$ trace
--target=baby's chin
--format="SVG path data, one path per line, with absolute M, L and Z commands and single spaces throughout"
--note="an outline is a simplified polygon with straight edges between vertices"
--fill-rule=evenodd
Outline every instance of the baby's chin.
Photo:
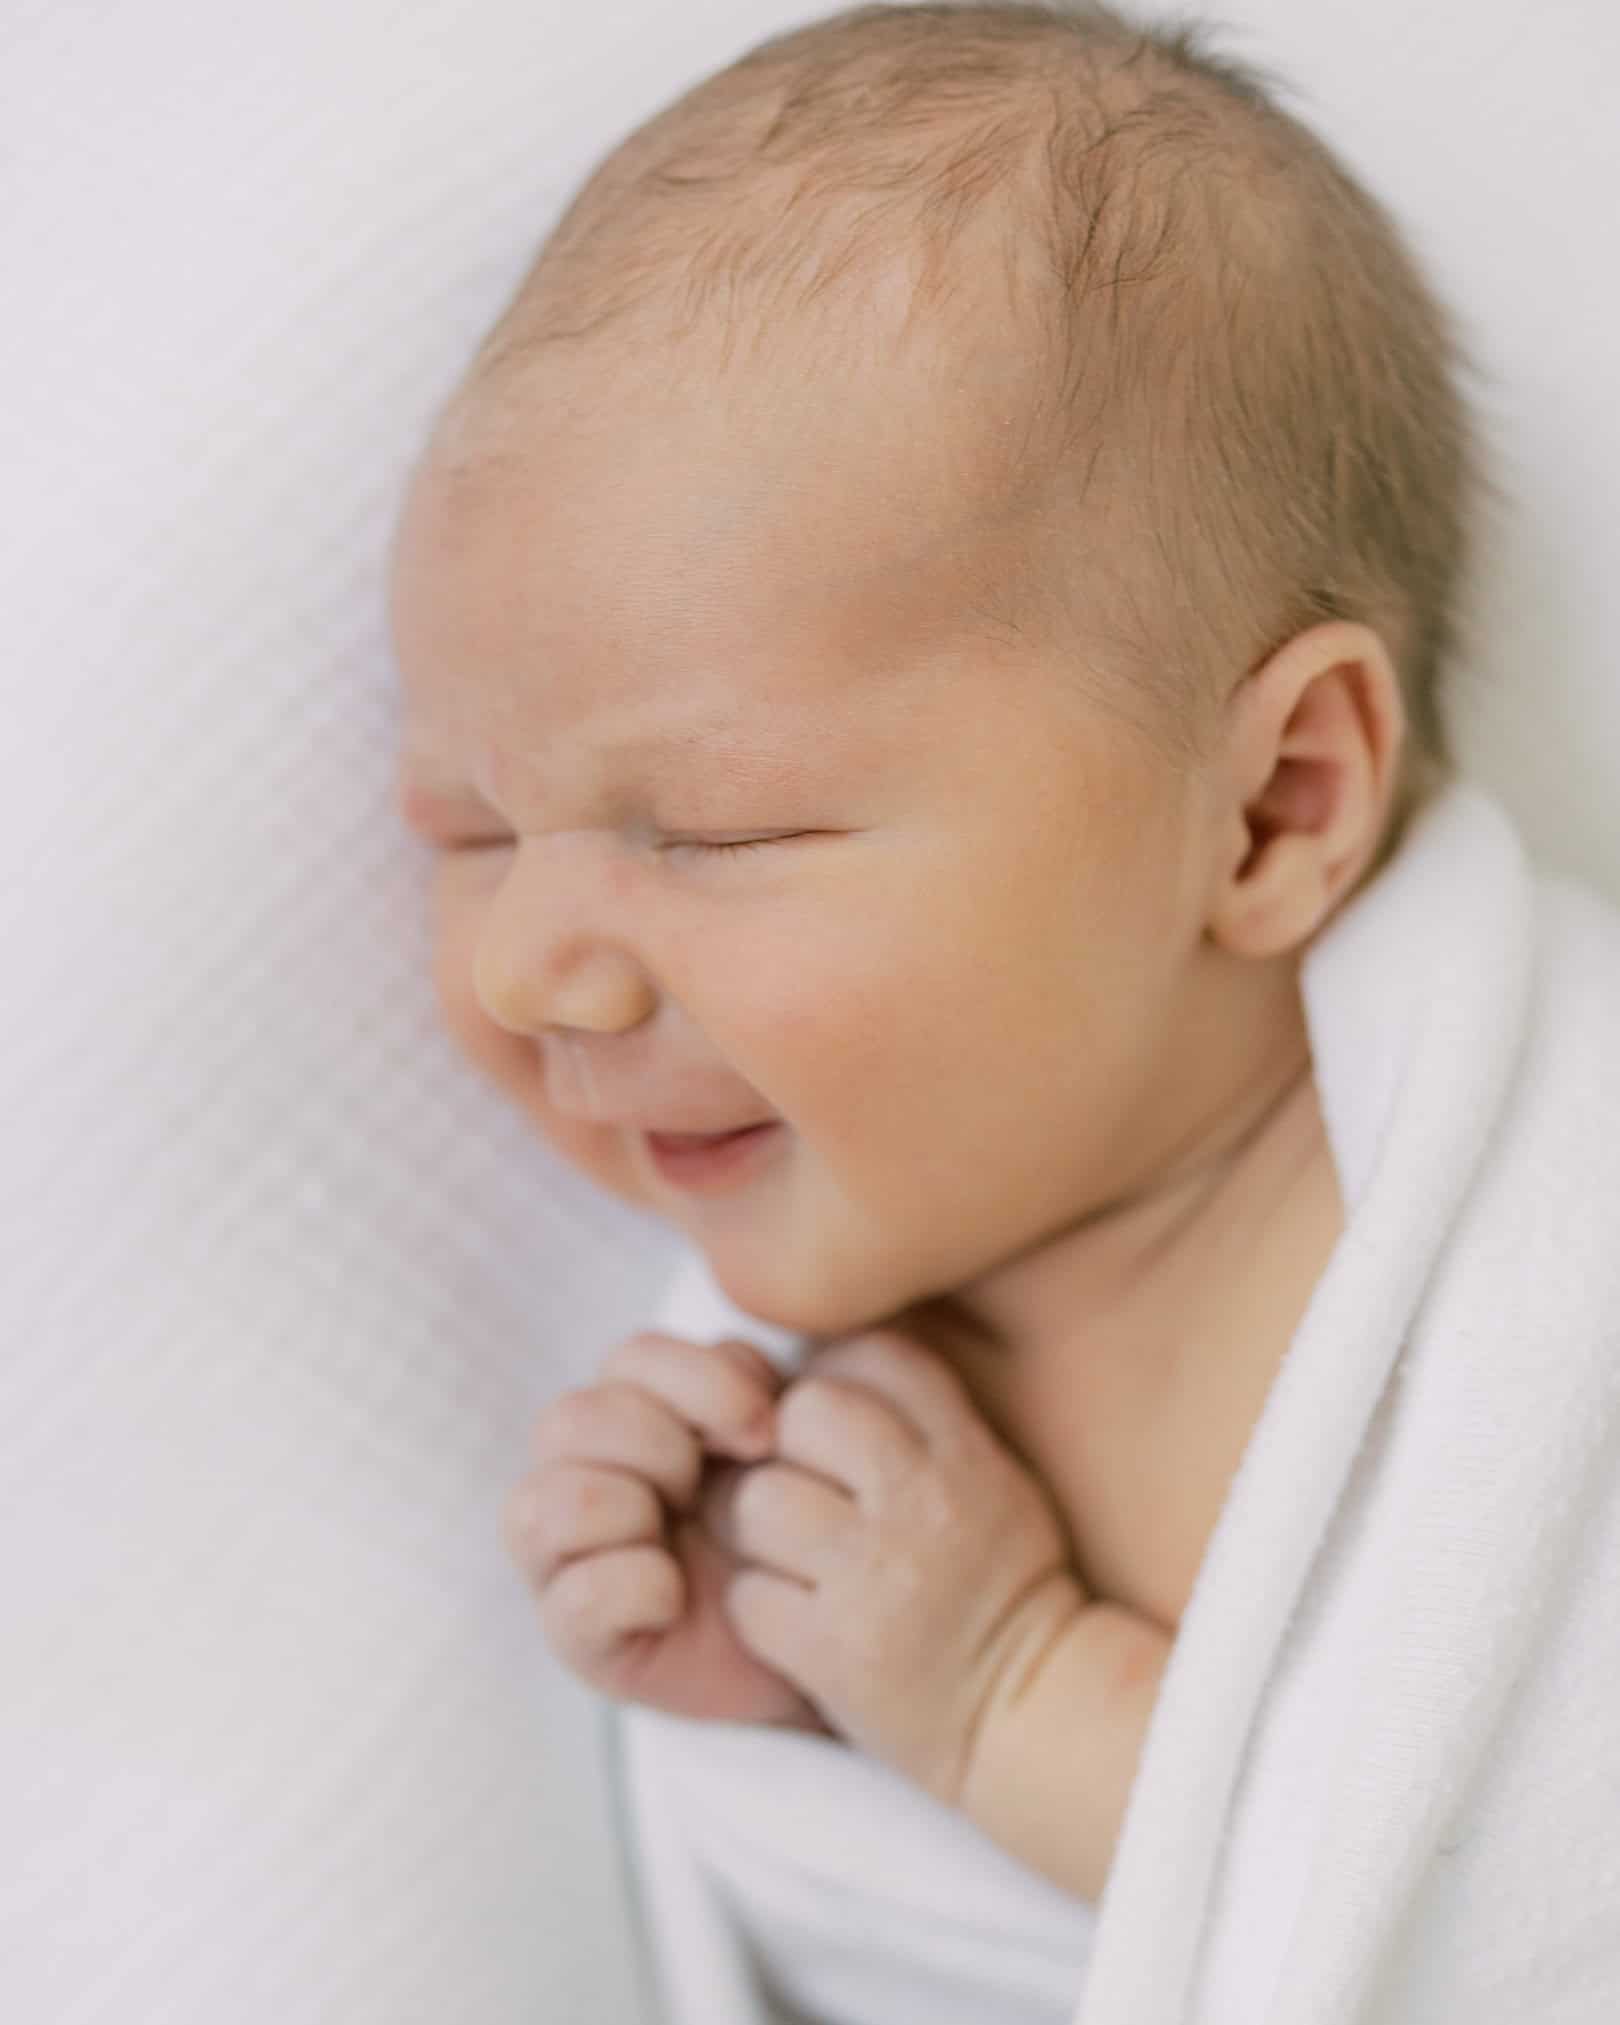
M 797 1260 L 777 1244 L 764 1259 L 750 1246 L 731 1242 L 718 1233 L 707 1242 L 695 1237 L 718 1287 L 734 1305 L 763 1324 L 816 1345 L 838 1341 L 876 1328 L 893 1320 L 910 1305 L 908 1292 L 885 1274 L 880 1285 L 869 1272 L 840 1273 L 822 1257 L 812 1262 Z
M 736 1307 L 765 1325 L 815 1343 L 836 1341 L 880 1325 L 927 1295 L 899 1283 L 891 1271 L 875 1273 L 873 1260 L 850 1259 L 842 1271 L 823 1245 L 799 1257 L 782 1227 L 782 1217 L 792 1206 L 779 1198 L 775 1214 L 729 1216 L 718 1200 L 688 1212 L 651 1171 L 644 1143 L 637 1132 L 589 1124 L 551 1111 L 543 1102 L 528 1106 L 546 1141 L 567 1166 L 619 1201 L 680 1236 L 703 1256 L 716 1285 Z M 802 1203 L 798 1227 L 816 1222 L 813 1212 Z

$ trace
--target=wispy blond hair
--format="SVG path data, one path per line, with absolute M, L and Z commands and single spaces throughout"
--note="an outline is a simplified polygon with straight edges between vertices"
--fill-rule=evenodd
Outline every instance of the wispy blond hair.
M 767 40 L 642 124 L 586 178 L 485 347 L 475 381 L 534 351 L 649 336 L 675 361 L 684 342 L 718 363 L 761 357 L 805 324 L 864 343 L 861 302 L 903 250 L 916 279 L 910 319 L 937 318 L 956 344 L 1003 349 L 1021 367 L 1022 425 L 1013 436 L 1017 486 L 1083 512 L 1106 505 L 1109 541 L 1070 539 L 1055 551 L 1056 594 L 1090 642 L 1101 638 L 1188 753 L 1238 680 L 1296 632 L 1323 618 L 1356 618 L 1379 630 L 1399 671 L 1409 728 L 1392 830 L 1454 767 L 1442 715 L 1442 683 L 1459 645 L 1459 592 L 1481 479 L 1456 330 L 1383 207 L 1282 103 L 1278 79 L 1215 49 L 1209 24 L 1144 25 L 1103 4 L 931 3 L 859 6 Z

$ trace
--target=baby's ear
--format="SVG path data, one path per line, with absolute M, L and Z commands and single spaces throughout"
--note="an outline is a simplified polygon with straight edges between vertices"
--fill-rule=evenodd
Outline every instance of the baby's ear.
M 1296 635 L 1248 677 L 1229 704 L 1222 777 L 1229 800 L 1221 838 L 1225 855 L 1210 906 L 1207 928 L 1213 940 L 1235 954 L 1262 959 L 1302 946 L 1329 917 L 1377 852 L 1392 802 L 1406 725 L 1398 678 L 1380 636 L 1364 625 L 1333 620 Z

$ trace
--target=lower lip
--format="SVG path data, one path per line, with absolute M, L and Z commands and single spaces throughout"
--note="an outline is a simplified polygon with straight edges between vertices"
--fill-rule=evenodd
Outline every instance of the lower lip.
M 661 1177 L 671 1185 L 693 1191 L 709 1191 L 735 1185 L 750 1177 L 778 1146 L 781 1134 L 780 1121 L 768 1121 L 763 1124 L 713 1141 L 681 1146 L 643 1134 L 651 1161 Z

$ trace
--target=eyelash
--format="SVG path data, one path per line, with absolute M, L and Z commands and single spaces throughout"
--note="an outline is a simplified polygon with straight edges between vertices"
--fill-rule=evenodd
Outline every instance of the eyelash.
M 665 849 L 691 849 L 706 854 L 730 854 L 757 850 L 771 843 L 786 841 L 783 837 L 729 842 L 706 842 L 699 840 L 689 840 L 664 846 Z
M 724 842 L 708 842 L 700 840 L 679 840 L 666 843 L 658 847 L 662 851 L 688 849 L 711 855 L 741 853 L 761 849 L 768 845 L 788 841 L 788 836 L 781 837 Z M 511 842 L 511 838 L 469 839 L 460 846 L 463 850 L 478 850 L 501 848 Z M 791 833 L 798 836 L 806 833 Z

